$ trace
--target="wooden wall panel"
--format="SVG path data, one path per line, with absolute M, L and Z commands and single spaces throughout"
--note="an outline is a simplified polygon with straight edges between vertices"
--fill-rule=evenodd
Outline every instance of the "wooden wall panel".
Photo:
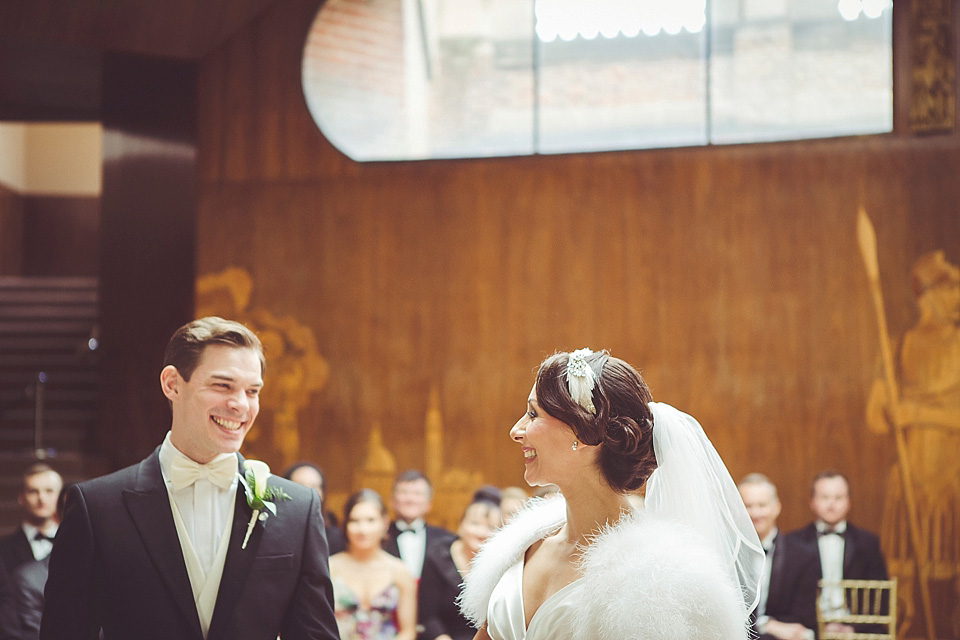
M 23 196 L 0 183 L 0 276 L 22 276 L 23 260 Z
M 170 412 L 157 383 L 164 350 L 172 333 L 193 317 L 193 303 L 197 168 L 196 161 L 196 64 L 133 55 L 109 54 L 105 56 L 103 79 L 104 172 L 100 232 L 101 368 L 104 399 L 96 436 L 98 451 L 114 469 L 138 461 L 157 446 L 170 426 Z
M 66 196 L 23 196 L 23 262 L 22 275 L 33 276 L 97 276 L 99 264 L 99 231 L 100 197 Z
M 959 147 L 957 136 L 918 138 L 894 135 L 792 143 L 544 157 L 360 165 L 346 159 L 322 138 L 306 112 L 299 83 L 299 56 L 317 1 L 282 2 L 202 62 L 200 69 L 200 193 L 197 262 L 200 276 L 239 266 L 253 278 L 249 307 L 293 319 L 312 332 L 330 373 L 323 387 L 299 413 L 300 456 L 317 460 L 327 471 L 334 494 L 351 490 L 375 422 L 399 468 L 427 466 L 424 422 L 431 388 L 438 388 L 444 427 L 442 468 L 501 485 L 522 483 L 522 461 L 506 431 L 521 414 L 537 362 L 558 348 L 605 347 L 642 368 L 656 396 L 698 416 L 736 476 L 763 470 L 781 486 L 786 530 L 807 522 L 808 481 L 821 468 L 838 467 L 852 476 L 855 521 L 878 529 L 886 474 L 896 455 L 891 443 L 866 431 L 865 400 L 877 363 L 878 335 L 855 236 L 855 212 L 862 201 L 877 226 L 891 332 L 899 334 L 916 319 L 906 277 L 912 262 L 922 251 L 942 247 L 953 262 L 960 260 Z M 249 448 L 278 466 L 289 462 L 263 443 Z M 266 412 L 258 429 L 270 432 L 274 418 Z

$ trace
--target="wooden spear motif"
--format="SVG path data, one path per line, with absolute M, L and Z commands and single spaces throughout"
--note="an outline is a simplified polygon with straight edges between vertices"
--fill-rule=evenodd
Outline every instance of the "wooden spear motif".
M 883 366 L 890 407 L 890 412 L 893 417 L 893 427 L 909 524 L 910 534 L 913 549 L 917 562 L 917 575 L 927 631 L 928 640 L 936 640 L 935 630 L 929 591 L 926 575 L 923 550 L 919 532 L 919 525 L 913 489 L 912 477 L 903 432 L 903 427 L 896 419 L 899 395 L 890 343 L 880 282 L 875 231 L 872 223 L 864 208 L 860 206 L 858 214 L 857 229 L 858 241 L 868 277 L 877 318 Z

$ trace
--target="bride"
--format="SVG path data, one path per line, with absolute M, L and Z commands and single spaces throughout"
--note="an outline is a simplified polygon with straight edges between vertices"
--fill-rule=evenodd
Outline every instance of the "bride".
M 459 602 L 464 613 L 478 629 L 476 640 L 622 640 L 746 639 L 748 635 L 748 614 L 755 607 L 764 553 L 731 477 L 697 421 L 668 405 L 653 402 L 644 380 L 631 365 L 606 353 L 583 350 L 552 355 L 541 364 L 523 416 L 512 428 L 509 436 L 520 445 L 525 465 L 524 478 L 531 486 L 556 484 L 564 498 L 534 502 L 489 540 L 476 557 Z M 633 510 L 628 495 L 646 485 L 645 507 Z

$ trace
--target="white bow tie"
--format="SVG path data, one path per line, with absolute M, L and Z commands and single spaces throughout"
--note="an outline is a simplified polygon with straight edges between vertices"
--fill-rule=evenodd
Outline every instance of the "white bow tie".
M 176 491 L 193 485 L 197 480 L 205 479 L 221 489 L 228 489 L 231 485 L 234 478 L 238 473 L 238 464 L 236 455 L 225 456 L 202 465 L 184 456 L 177 455 L 172 457 L 169 473 L 169 478 L 172 484 L 172 490 Z

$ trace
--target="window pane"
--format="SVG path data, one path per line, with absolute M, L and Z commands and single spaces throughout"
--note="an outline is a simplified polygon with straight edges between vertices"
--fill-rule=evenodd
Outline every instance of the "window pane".
M 711 95 L 712 141 L 716 143 L 808 138 L 892 131 L 892 5 L 886 0 L 828 0 L 712 0 Z
M 326 137 L 347 155 L 358 161 L 497 156 L 630 149 L 823 137 L 892 131 L 892 0 L 590 0 L 348 0 L 328 0 L 318 13 L 305 48 L 302 74 L 307 106 Z
M 706 144 L 706 123 L 705 0 L 673 0 L 668 3 L 651 0 L 594 0 L 589 11 L 582 11 L 583 0 L 537 0 L 537 40 L 539 48 L 539 151 L 549 153 Z
M 532 0 L 432 0 L 424 4 L 435 9 L 428 22 L 435 34 L 438 61 L 436 74 L 429 84 L 432 111 L 430 125 L 434 157 L 461 157 L 527 155 L 533 153 L 533 105 L 534 97 L 532 32 L 533 28 Z
M 320 10 L 307 40 L 302 71 L 305 96 L 311 113 L 326 137 L 345 154 L 358 161 L 514 155 L 533 153 L 532 0 L 329 0 Z

